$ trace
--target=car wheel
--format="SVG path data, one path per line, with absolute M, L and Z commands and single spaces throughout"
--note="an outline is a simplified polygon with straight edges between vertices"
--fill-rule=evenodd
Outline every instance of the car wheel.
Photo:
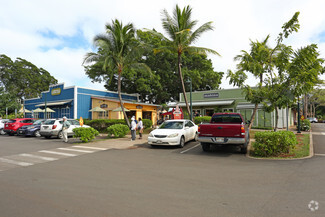
M 183 135 L 180 140 L 180 142 L 179 147 L 182 148 L 185 146 L 185 139 Z
M 34 136 L 37 137 L 41 137 L 40 131 L 38 130 L 37 130 L 34 132 Z
M 5 133 L 3 129 L 0 130 L 0 135 L 4 135 Z
M 245 145 L 244 144 L 241 148 L 240 152 L 243 154 L 246 154 L 247 152 L 247 146 Z
M 210 150 L 210 144 L 208 143 L 201 143 L 202 149 L 204 152 L 209 152 Z
M 21 134 L 19 132 L 20 128 L 18 128 L 16 132 L 17 136 L 21 136 Z
M 58 138 L 60 139 L 63 139 L 63 132 L 61 130 L 58 134 Z

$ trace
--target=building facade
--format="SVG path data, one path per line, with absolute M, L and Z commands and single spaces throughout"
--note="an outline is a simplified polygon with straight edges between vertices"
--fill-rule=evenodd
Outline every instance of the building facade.
M 251 102 L 246 101 L 241 89 L 237 88 L 235 89 L 225 89 L 206 91 L 200 91 L 192 92 L 192 105 L 193 115 L 211 116 L 214 112 L 236 112 L 241 113 L 245 120 L 250 120 L 254 109 L 255 105 L 250 103 Z M 274 127 L 276 118 L 275 111 L 268 113 L 263 110 L 263 105 L 259 104 L 253 125 L 253 127 L 261 128 L 265 128 Z M 292 126 L 294 124 L 293 120 L 293 113 L 291 109 L 279 109 L 278 128 L 284 128 L 288 125 L 288 126 Z M 179 106 L 183 108 L 183 111 L 186 111 L 184 99 L 183 94 L 180 94 L 180 99 Z M 186 93 L 189 105 L 190 103 L 190 93 Z
M 120 105 L 117 92 L 97 90 L 93 89 L 75 86 L 65 87 L 64 83 L 51 85 L 48 91 L 42 92 L 41 97 L 39 98 L 28 99 L 24 100 L 24 108 L 32 113 L 25 113 L 25 117 L 45 118 L 45 105 L 47 110 L 46 112 L 47 118 L 61 118 L 65 116 L 73 119 L 77 119 L 81 117 L 84 119 L 120 119 L 124 118 L 121 111 L 119 111 Z M 155 124 L 157 116 L 157 109 L 158 105 L 151 104 L 139 103 L 138 94 L 122 94 L 122 98 L 124 102 L 124 107 L 128 110 L 127 115 L 129 116 L 134 115 L 138 117 L 151 119 Z

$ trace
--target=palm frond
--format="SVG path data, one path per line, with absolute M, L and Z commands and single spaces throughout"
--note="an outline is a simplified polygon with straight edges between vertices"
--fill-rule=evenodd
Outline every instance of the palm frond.
M 210 22 L 208 22 L 202 25 L 191 34 L 188 40 L 188 44 L 195 43 L 198 38 L 204 33 L 210 30 L 212 30 L 215 28 L 212 25 L 212 21 Z
M 220 56 L 221 56 L 218 52 L 212 49 L 202 47 L 188 46 L 190 47 L 186 47 L 185 46 L 184 51 L 186 51 L 190 53 L 198 54 L 207 55 L 209 53 L 214 54 Z

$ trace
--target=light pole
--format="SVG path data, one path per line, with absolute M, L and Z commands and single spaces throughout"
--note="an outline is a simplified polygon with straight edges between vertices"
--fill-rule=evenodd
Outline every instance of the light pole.
M 298 130 L 297 133 L 301 133 L 300 128 L 300 108 L 299 95 L 298 97 L 298 107 L 297 105 L 298 109 L 298 127 L 297 125 Z
M 193 117 L 192 106 L 192 81 L 189 77 L 188 80 L 185 82 L 190 84 L 190 120 L 193 121 Z

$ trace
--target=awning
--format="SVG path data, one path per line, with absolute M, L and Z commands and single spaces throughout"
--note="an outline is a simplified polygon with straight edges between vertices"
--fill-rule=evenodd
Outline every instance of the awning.
M 35 112 L 43 112 L 45 111 L 39 108 L 36 109 L 32 111 Z
M 63 101 L 51 102 L 47 102 L 46 106 L 47 104 L 47 106 L 62 105 L 66 104 L 71 102 L 73 100 L 66 100 L 68 101 Z M 45 103 L 40 104 L 36 105 L 36 107 L 41 107 L 45 106 Z
M 103 112 L 107 111 L 99 107 L 94 107 L 96 108 L 92 108 L 92 109 L 88 111 L 93 112 Z
M 115 112 L 122 111 L 122 109 L 123 108 L 119 107 L 113 110 L 111 110 Z M 130 111 L 130 110 L 124 107 L 124 111 L 126 112 Z
M 254 109 L 255 108 L 255 104 L 238 104 L 236 109 Z M 260 109 L 261 109 L 265 106 L 263 104 L 259 104 L 258 107 Z M 269 103 L 268 104 L 269 106 Z
M 224 105 L 230 105 L 235 101 L 233 100 L 227 100 L 223 101 L 215 101 L 199 102 L 192 102 L 192 106 L 209 106 Z M 185 107 L 185 103 L 179 103 L 178 105 L 181 107 Z M 190 102 L 187 103 L 190 105 Z
M 53 113 L 55 113 L 55 111 L 50 108 L 47 107 L 46 110 L 46 112 Z M 45 108 L 44 111 L 45 113 Z

